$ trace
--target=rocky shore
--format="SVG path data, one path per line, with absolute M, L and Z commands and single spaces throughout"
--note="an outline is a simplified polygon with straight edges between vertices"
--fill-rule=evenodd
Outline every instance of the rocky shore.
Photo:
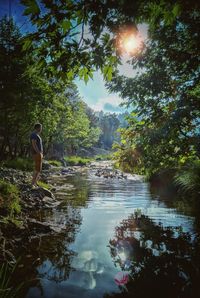
M 59 232 L 61 231 L 61 227 L 47 221 L 39 220 L 37 214 L 39 210 L 46 210 L 55 208 L 62 202 L 57 199 L 53 193 L 55 189 L 54 185 L 49 185 L 50 190 L 44 187 L 32 188 L 30 184 L 31 178 L 31 173 L 13 169 L 0 168 L 0 180 L 14 184 L 19 190 L 21 212 L 13 217 L 8 216 L 5 211 L 0 207 L 0 261 L 5 261 L 11 262 L 16 261 L 13 252 L 13 250 L 25 241 L 30 241 L 34 237 L 39 237 L 44 234 L 46 235 Z M 43 182 L 48 182 L 48 178 L 52 170 L 49 166 L 48 170 L 44 170 L 41 178 Z

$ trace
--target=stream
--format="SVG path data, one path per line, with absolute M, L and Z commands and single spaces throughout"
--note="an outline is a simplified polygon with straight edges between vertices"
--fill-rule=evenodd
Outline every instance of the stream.
M 56 187 L 55 195 L 62 203 L 52 210 L 34 210 L 38 220 L 51 222 L 60 227 L 60 232 L 50 235 L 42 235 L 33 239 L 28 243 L 23 243 L 18 253 L 20 257 L 20 264 L 15 271 L 17 284 L 23 283 L 20 297 L 32 298 L 46 297 L 44 298 L 109 297 L 192 297 L 199 277 L 199 273 L 197 264 L 198 260 L 197 247 L 200 242 L 194 242 L 197 234 L 195 222 L 195 218 L 177 210 L 169 205 L 168 201 L 150 192 L 149 184 L 143 181 L 142 177 L 134 175 L 123 179 L 113 178 L 106 179 L 95 175 L 96 165 L 88 169 L 84 167 L 81 172 L 68 175 L 52 175 L 49 179 Z M 122 271 L 128 278 L 128 284 L 119 286 L 114 278 Z

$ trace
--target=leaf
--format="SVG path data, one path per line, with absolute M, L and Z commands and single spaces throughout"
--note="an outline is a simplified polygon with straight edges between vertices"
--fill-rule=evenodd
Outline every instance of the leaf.
M 78 74 L 80 78 L 80 79 L 84 79 L 85 83 L 87 84 L 87 83 L 89 79 L 89 75 L 91 78 L 92 73 L 90 74 L 87 68 L 88 67 L 84 67 L 80 69 Z
M 84 77 L 85 84 L 87 84 L 87 83 L 89 79 L 88 73 L 86 73 L 85 72 Z
M 112 77 L 113 69 L 111 65 L 106 65 L 105 67 L 104 65 L 103 72 L 104 76 L 106 80 L 111 81 L 112 79 Z
M 67 19 L 63 20 L 61 24 L 63 31 L 64 35 L 71 27 L 71 23 L 70 20 L 65 20 Z
M 22 49 L 24 51 L 28 50 L 31 46 L 32 44 L 32 40 L 28 39 L 26 39 L 23 44 Z
M 112 80 L 112 76 L 113 68 L 110 66 L 109 66 L 107 74 L 107 78 L 109 82 L 110 81 Z
M 35 15 L 40 14 L 40 9 L 36 1 L 37 0 L 22 0 L 21 2 L 25 7 L 26 5 L 26 8 L 23 13 L 23 15 L 28 15 L 30 14 Z
M 71 80 L 74 78 L 74 73 L 71 69 L 68 73 L 67 71 L 67 77 L 70 81 Z
M 179 16 L 181 12 L 181 8 L 179 4 L 177 3 L 176 3 L 173 8 L 172 10 L 172 14 L 176 17 Z
M 93 79 L 93 72 L 91 71 L 89 71 L 88 74 L 91 79 Z

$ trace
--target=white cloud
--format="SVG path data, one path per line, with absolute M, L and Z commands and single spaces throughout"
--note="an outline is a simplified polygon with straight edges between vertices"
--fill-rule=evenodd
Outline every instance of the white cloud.
M 99 98 L 95 103 L 91 104 L 90 103 L 91 108 L 95 110 L 96 111 L 101 111 L 101 110 L 105 111 L 116 112 L 120 112 L 120 110 L 122 110 L 119 106 L 119 105 L 123 100 L 117 95 L 112 94 L 103 98 Z

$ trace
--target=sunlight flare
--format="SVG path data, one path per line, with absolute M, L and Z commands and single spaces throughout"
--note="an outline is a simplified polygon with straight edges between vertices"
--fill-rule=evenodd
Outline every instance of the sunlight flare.
M 144 43 L 143 39 L 139 32 L 134 28 L 124 28 L 119 31 L 116 42 L 117 51 L 122 55 L 128 55 L 130 56 L 139 54 L 142 50 Z
M 137 48 L 138 50 L 138 48 L 140 44 L 139 39 L 135 36 L 134 35 L 126 37 L 123 41 L 123 46 L 126 53 L 131 53 L 135 51 Z

